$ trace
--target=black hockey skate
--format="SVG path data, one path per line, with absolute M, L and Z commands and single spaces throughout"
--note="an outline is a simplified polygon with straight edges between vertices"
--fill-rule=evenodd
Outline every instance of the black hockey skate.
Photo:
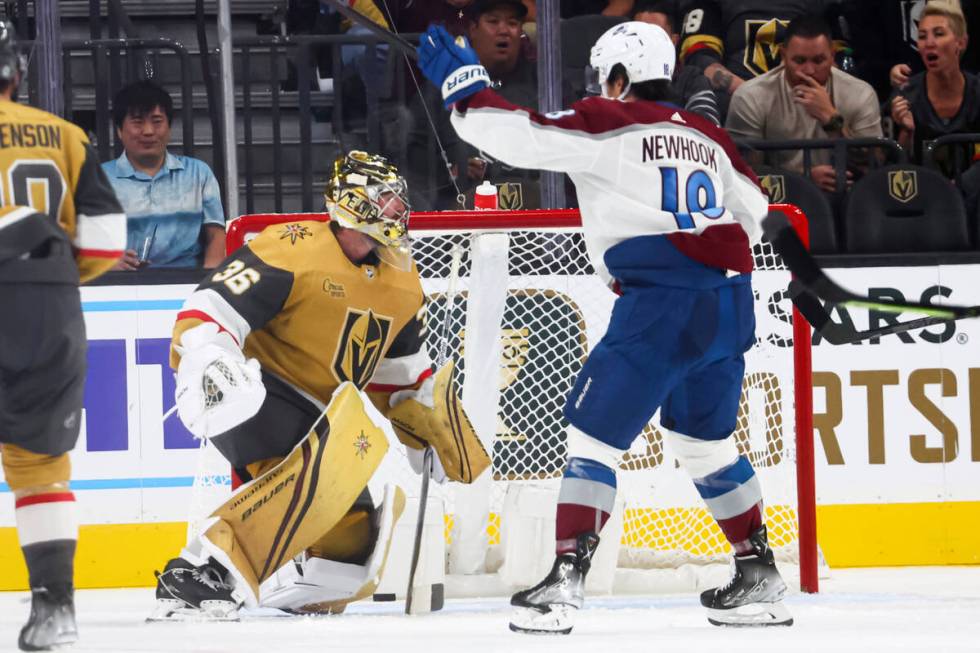
M 512 631 L 533 634 L 569 634 L 574 624 L 574 613 L 584 604 L 584 583 L 600 538 L 590 531 L 577 537 L 576 553 L 558 555 L 549 574 L 540 583 L 529 589 L 518 592 L 511 597 L 511 604 L 514 608 L 509 626 Z
M 32 588 L 32 600 L 30 617 L 27 623 L 21 630 L 18 641 L 20 649 L 26 651 L 38 651 L 49 650 L 53 647 L 71 644 L 78 639 L 73 598 L 73 590 L 70 585 Z
M 228 574 L 226 569 L 212 559 L 202 566 L 196 567 L 183 558 L 169 560 L 163 572 L 155 572 L 157 580 L 155 608 L 146 621 L 188 620 L 237 621 L 241 602 L 235 595 L 232 587 L 227 581 Z
M 749 540 L 753 546 L 754 552 L 744 555 L 735 555 L 733 564 L 734 568 L 732 579 L 725 586 L 705 591 L 701 595 L 701 604 L 708 609 L 708 619 L 711 624 L 722 626 L 770 626 L 777 625 L 788 626 L 793 624 L 793 619 L 781 600 L 787 588 L 776 567 L 772 550 L 768 545 L 766 528 L 764 524 L 750 536 Z

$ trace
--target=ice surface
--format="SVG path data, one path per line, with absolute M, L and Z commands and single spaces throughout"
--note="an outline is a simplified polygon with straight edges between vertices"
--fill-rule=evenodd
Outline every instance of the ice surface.
M 980 566 L 834 570 L 818 595 L 792 594 L 786 602 L 797 622 L 792 628 L 726 629 L 709 626 L 695 595 L 636 597 L 590 597 L 569 637 L 535 637 L 511 633 L 507 628 L 508 607 L 505 598 L 450 600 L 443 612 L 421 617 L 405 617 L 402 603 L 355 603 L 344 615 L 314 618 L 246 616 L 240 623 L 143 623 L 154 596 L 152 589 L 80 590 L 77 596 L 80 642 L 70 650 L 78 652 L 152 652 L 277 653 L 281 651 L 382 651 L 396 653 L 491 653 L 555 652 L 559 653 L 623 651 L 706 653 L 826 651 L 831 653 L 893 651 L 980 651 Z M 26 592 L 0 592 L 0 651 L 16 651 L 16 635 L 30 608 Z

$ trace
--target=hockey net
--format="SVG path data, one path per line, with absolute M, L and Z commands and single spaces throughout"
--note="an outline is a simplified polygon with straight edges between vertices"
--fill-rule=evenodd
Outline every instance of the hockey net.
M 415 213 L 411 219 L 413 250 L 428 301 L 428 349 L 434 362 L 453 357 L 460 373 L 462 401 L 493 460 L 492 469 L 472 486 L 430 485 L 430 491 L 445 505 L 448 572 L 471 575 L 492 574 L 503 567 L 508 518 L 522 501 L 520 489 L 533 488 L 555 498 L 566 458 L 564 401 L 584 361 L 605 330 L 615 297 L 590 267 L 576 210 Z M 757 343 L 746 355 L 746 371 L 735 439 L 755 467 L 763 488 L 770 541 L 779 559 L 800 565 L 800 586 L 806 591 L 817 591 L 810 392 L 809 329 L 786 295 L 790 275 L 766 242 L 756 247 L 753 286 L 756 297 Z M 726 562 L 731 550 L 685 473 L 677 466 L 654 417 L 619 464 L 616 532 L 620 533 L 617 569 L 653 569 Z M 326 218 L 321 214 L 247 215 L 231 224 L 229 250 L 270 224 Z M 417 492 L 418 478 L 405 462 L 386 471 L 410 493 Z M 805 238 L 805 217 L 793 206 L 773 205 L 786 214 Z M 554 512 L 554 500 L 545 509 Z

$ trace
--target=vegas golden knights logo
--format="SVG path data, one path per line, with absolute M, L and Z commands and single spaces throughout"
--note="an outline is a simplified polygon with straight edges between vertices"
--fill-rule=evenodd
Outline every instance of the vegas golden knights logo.
M 780 203 L 784 202 L 786 198 L 785 179 L 784 175 L 765 175 L 760 178 L 760 182 L 763 188 L 769 197 L 770 203 Z
M 524 208 L 522 185 L 516 182 L 500 183 L 498 189 L 498 205 L 500 210 L 515 210 Z
M 896 170 L 889 172 L 889 194 L 896 200 L 905 203 L 916 197 L 918 193 L 917 186 L 917 173 L 913 170 Z
M 777 18 L 766 20 L 745 20 L 745 47 L 744 66 L 756 76 L 763 74 L 778 66 L 781 60 L 780 47 L 788 22 Z
M 381 357 L 391 328 L 392 318 L 376 314 L 369 310 L 364 312 L 349 307 L 333 364 L 333 370 L 339 381 L 350 381 L 359 389 L 363 389 L 370 380 Z

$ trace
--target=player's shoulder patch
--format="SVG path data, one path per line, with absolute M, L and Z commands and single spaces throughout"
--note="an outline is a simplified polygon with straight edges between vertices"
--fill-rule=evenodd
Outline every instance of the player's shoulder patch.
M 330 245 L 330 239 L 324 237 L 324 231 L 329 229 L 327 223 L 315 221 L 298 221 L 294 222 L 285 222 L 269 226 L 247 244 L 262 259 L 272 265 L 291 270 L 306 261 L 308 256 L 316 256 L 314 251 Z
M 292 222 L 278 225 L 276 229 L 279 240 L 287 240 L 292 245 L 296 245 L 297 241 L 303 241 L 308 238 L 313 238 L 314 233 L 308 224 L 301 222 Z

